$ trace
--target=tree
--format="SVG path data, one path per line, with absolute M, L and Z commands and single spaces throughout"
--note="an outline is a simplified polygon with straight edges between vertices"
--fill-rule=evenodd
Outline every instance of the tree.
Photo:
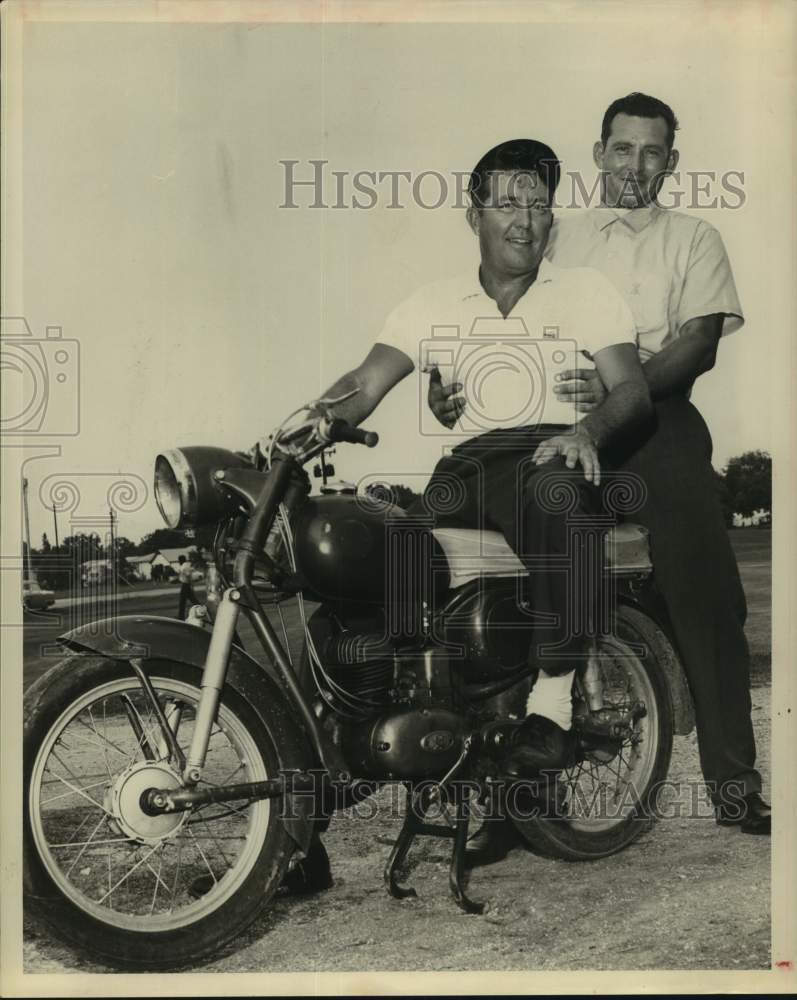
M 95 533 L 88 534 L 80 533 L 64 538 L 61 549 L 67 554 L 76 556 L 78 564 L 90 560 L 97 560 L 105 557 L 103 546 L 99 534 Z
M 728 492 L 730 505 L 733 511 L 745 517 L 750 517 L 758 510 L 771 511 L 772 501 L 771 472 L 772 460 L 766 451 L 754 450 L 730 459 L 724 471 L 724 482 Z
M 119 536 L 114 539 L 114 550 L 118 559 L 125 560 L 128 556 L 136 553 L 137 546 L 131 540 L 124 536 Z
M 41 553 L 48 553 L 51 551 L 51 547 L 46 531 L 42 536 L 42 544 Z
M 148 554 L 163 548 L 185 548 L 189 543 L 184 532 L 177 529 L 159 528 L 143 537 L 136 548 L 138 554 Z

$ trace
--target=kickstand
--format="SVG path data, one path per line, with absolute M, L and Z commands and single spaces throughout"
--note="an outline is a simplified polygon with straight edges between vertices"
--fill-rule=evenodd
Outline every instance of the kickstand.
M 397 883 L 397 870 L 403 863 L 416 836 L 424 826 L 423 819 L 428 809 L 431 797 L 432 786 L 424 785 L 417 791 L 408 786 L 405 815 L 401 830 L 390 853 L 384 872 L 384 878 L 389 894 L 394 898 L 403 899 L 417 896 L 416 890 L 410 887 L 404 888 Z
M 474 914 L 483 914 L 486 904 L 473 901 L 467 896 L 462 883 L 464 872 L 465 854 L 470 817 L 470 810 L 467 789 L 457 782 L 453 787 L 456 816 L 456 822 L 449 877 L 449 885 L 457 903 L 464 912 Z
M 416 836 L 421 835 L 454 839 L 449 878 L 450 889 L 461 909 L 468 913 L 479 914 L 484 912 L 485 904 L 472 901 L 467 896 L 462 885 L 470 812 L 468 800 L 468 787 L 454 782 L 450 787 L 453 793 L 456 812 L 455 828 L 425 823 L 424 820 L 436 790 L 435 786 L 424 784 L 418 790 L 408 789 L 407 805 L 403 825 L 392 849 L 385 868 L 384 877 L 388 891 L 393 898 L 402 899 L 418 896 L 414 888 L 399 886 L 397 879 L 397 870 L 403 863 Z

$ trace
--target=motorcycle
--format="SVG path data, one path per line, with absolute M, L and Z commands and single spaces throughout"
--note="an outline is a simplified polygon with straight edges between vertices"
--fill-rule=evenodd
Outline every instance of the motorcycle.
M 25 698 L 24 884 L 27 904 L 58 936 L 111 965 L 148 970 L 175 968 L 207 958 L 238 935 L 269 905 L 290 865 L 304 856 L 335 810 L 349 807 L 389 782 L 406 787 L 406 814 L 383 873 L 388 891 L 396 899 L 415 894 L 398 875 L 417 836 L 444 836 L 453 840 L 449 886 L 460 908 L 475 914 L 485 907 L 467 896 L 462 869 L 470 819 L 478 803 L 496 800 L 502 781 L 502 762 L 524 717 L 525 700 L 535 674 L 527 659 L 534 614 L 522 597 L 526 571 L 499 534 L 438 527 L 382 498 L 339 485 L 312 497 L 305 465 L 333 442 L 375 446 L 376 435 L 335 418 L 322 399 L 291 415 L 262 447 L 245 454 L 207 446 L 167 450 L 155 460 L 155 496 L 164 521 L 173 529 L 216 525 L 213 575 L 205 608 L 193 608 L 190 622 L 133 614 L 79 626 L 58 639 L 70 654 L 31 686 Z M 689 732 L 693 722 L 686 680 L 657 597 L 643 528 L 621 523 L 607 532 L 607 571 L 618 591 L 609 630 L 595 638 L 573 688 L 576 762 L 548 782 L 523 783 L 508 814 L 529 847 L 542 855 L 574 861 L 601 859 L 626 847 L 655 822 L 657 791 L 668 771 L 673 732 Z M 305 637 L 301 661 L 294 664 L 265 609 L 288 599 L 298 601 Z M 269 661 L 262 664 L 245 649 L 237 632 L 243 612 Z M 444 823 L 428 821 L 435 805 Z M 308 618 L 306 600 L 318 605 Z

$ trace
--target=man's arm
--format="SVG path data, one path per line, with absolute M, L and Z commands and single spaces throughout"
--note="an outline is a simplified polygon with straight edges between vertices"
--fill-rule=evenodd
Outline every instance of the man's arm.
M 691 388 L 697 378 L 714 367 L 724 319 L 723 314 L 713 314 L 688 320 L 679 331 L 679 337 L 645 362 L 642 367 L 653 401 L 676 395 L 683 395 Z M 606 395 L 606 389 L 598 371 L 578 368 L 560 373 L 561 384 L 556 386 L 554 391 L 559 395 L 574 401 L 579 412 L 589 413 L 602 403 Z
M 654 400 L 661 399 L 688 391 L 699 376 L 714 367 L 719 341 L 722 335 L 723 314 L 714 314 L 693 319 L 684 324 L 677 339 L 647 361 L 642 367 Z
M 413 363 L 406 354 L 396 348 L 376 342 L 362 363 L 355 369 L 344 375 L 325 391 L 322 398 L 334 399 L 356 390 L 353 396 L 329 407 L 337 418 L 341 418 L 354 425 L 358 425 L 369 416 L 392 388 L 413 370 Z
M 587 480 L 599 485 L 600 479 L 600 465 L 597 451 L 603 447 L 619 432 L 648 417 L 653 409 L 650 394 L 635 345 L 631 343 L 615 344 L 596 352 L 593 359 L 602 384 L 606 385 L 607 392 L 602 403 L 575 425 L 572 433 L 554 436 L 541 444 L 534 453 L 535 464 L 542 464 L 558 454 L 564 455 L 568 469 L 581 463 Z
M 598 449 L 604 447 L 617 433 L 645 420 L 652 412 L 651 394 L 634 344 L 628 343 L 614 345 L 597 352 L 593 359 L 598 374 L 607 391 L 606 399 L 576 425 L 576 430 L 589 434 Z

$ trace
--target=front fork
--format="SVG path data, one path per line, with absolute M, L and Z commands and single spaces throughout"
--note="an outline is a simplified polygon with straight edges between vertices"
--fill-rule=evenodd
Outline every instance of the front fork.
M 183 780 L 188 784 L 195 785 L 200 781 L 207 754 L 213 723 L 216 717 L 222 689 L 225 683 L 231 650 L 235 637 L 240 608 L 240 592 L 235 588 L 230 588 L 225 591 L 217 608 L 208 653 L 201 680 L 201 694 L 197 709 L 193 735 L 189 752 L 183 771 Z

